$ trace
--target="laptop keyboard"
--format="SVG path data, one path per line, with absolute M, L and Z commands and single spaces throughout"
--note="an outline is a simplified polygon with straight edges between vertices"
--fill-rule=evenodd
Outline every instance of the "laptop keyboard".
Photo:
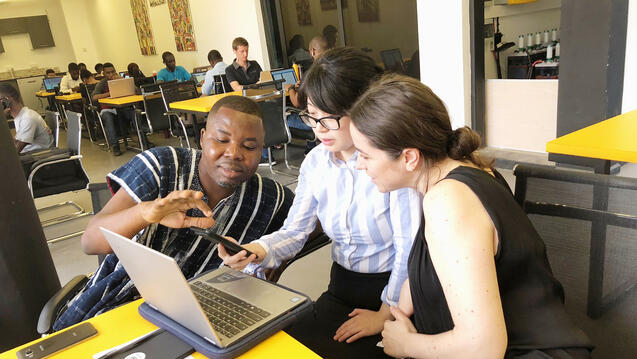
M 228 338 L 231 338 L 250 326 L 261 321 L 271 314 L 238 298 L 214 288 L 206 283 L 197 281 L 191 284 L 191 288 L 207 316 L 214 329 Z

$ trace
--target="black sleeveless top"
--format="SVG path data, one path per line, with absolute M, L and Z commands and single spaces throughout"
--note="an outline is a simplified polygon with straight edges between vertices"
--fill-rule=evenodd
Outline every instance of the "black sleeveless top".
M 564 292 L 562 286 L 553 276 L 546 254 L 545 245 L 528 218 L 514 198 L 504 178 L 494 170 L 496 178 L 481 170 L 465 166 L 460 166 L 449 173 L 445 178 L 459 181 L 467 185 L 479 198 L 495 226 L 499 237 L 499 242 L 495 258 L 496 272 L 508 337 L 507 351 L 514 349 L 521 350 L 560 348 L 591 347 L 588 337 L 573 324 L 564 309 Z M 408 270 L 414 313 L 413 322 L 419 333 L 428 334 L 436 334 L 452 330 L 454 325 L 441 285 L 430 257 L 424 234 L 424 219 L 409 255 Z

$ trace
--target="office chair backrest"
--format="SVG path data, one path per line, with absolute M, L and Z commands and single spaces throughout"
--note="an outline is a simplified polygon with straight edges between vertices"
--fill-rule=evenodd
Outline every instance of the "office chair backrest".
M 561 169 L 548 166 L 520 164 L 513 169 L 516 177 L 515 195 L 546 245 L 546 252 L 554 274 L 564 287 L 567 311 L 575 323 L 587 333 L 596 347 L 594 355 L 601 358 L 629 357 L 637 351 L 637 293 L 630 288 L 635 288 L 637 267 L 637 179 Z
M 68 110 L 66 110 L 67 122 L 67 148 L 75 155 L 80 155 L 81 153 L 80 149 L 81 141 L 81 132 L 80 128 L 81 118 L 82 114 Z
M 58 147 L 59 133 L 59 113 L 57 112 L 47 110 L 46 112 L 45 110 L 45 121 L 50 130 L 51 130 L 54 140 L 52 147 Z
M 214 89 L 215 94 L 219 94 L 223 93 L 232 92 L 233 90 L 229 83 L 225 74 L 222 74 L 218 75 L 214 75 L 213 77 L 215 86 Z
M 291 137 L 285 118 L 285 95 L 280 91 L 275 90 L 266 95 L 256 96 L 251 97 L 258 103 L 262 111 L 265 134 L 264 148 L 289 143 Z
M 176 82 L 171 82 L 163 83 L 159 84 L 160 89 L 162 96 L 166 112 L 170 111 L 169 105 L 174 102 L 195 98 L 198 96 L 197 90 L 195 84 L 190 81 L 180 83 Z
M 145 114 L 148 123 L 150 128 L 150 133 L 154 133 L 156 131 L 160 131 L 165 130 L 170 128 L 169 121 L 165 113 L 165 109 L 163 100 L 162 96 L 160 92 L 153 93 L 147 93 L 142 95 Z
M 150 93 L 155 93 L 160 91 L 160 84 L 156 83 L 151 83 L 153 84 L 147 84 L 140 86 L 140 87 L 142 94 L 142 95 Z
M 86 85 L 82 82 L 80 85 L 80 93 L 82 97 L 82 98 L 86 100 L 88 105 L 92 105 L 92 100 L 91 95 L 93 92 L 96 86 L 96 84 L 92 84 Z

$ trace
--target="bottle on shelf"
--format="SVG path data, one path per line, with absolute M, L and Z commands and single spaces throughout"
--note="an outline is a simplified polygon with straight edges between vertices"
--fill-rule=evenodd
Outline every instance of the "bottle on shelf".
M 556 44 L 558 42 L 557 37 L 557 28 L 556 30 L 555 28 L 551 30 L 551 40 L 553 44 Z
M 554 57 L 556 62 L 559 62 L 560 56 L 560 42 L 557 42 L 555 46 L 555 53 Z
M 549 40 L 549 32 L 548 30 L 544 30 L 543 35 L 543 43 L 545 47 L 549 45 L 550 41 Z
M 533 50 L 533 38 L 532 33 L 528 33 L 526 38 L 527 42 L 527 52 L 529 52 Z
M 537 49 L 541 49 L 542 47 L 541 34 L 540 32 L 536 32 L 535 37 L 535 48 Z
M 523 36 L 522 34 L 518 36 L 518 47 L 514 53 L 523 54 L 525 53 L 525 45 L 524 47 L 525 42 L 524 39 L 525 41 L 524 34 Z
M 552 63 L 553 61 L 553 46 L 552 44 L 548 44 L 548 45 L 546 48 L 546 62 L 548 63 Z

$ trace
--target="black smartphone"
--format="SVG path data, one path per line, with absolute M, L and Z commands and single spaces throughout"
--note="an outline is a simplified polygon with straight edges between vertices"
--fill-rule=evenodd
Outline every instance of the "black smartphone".
M 229 240 L 224 237 L 217 234 L 206 229 L 201 228 L 197 227 L 190 227 L 190 230 L 208 240 L 223 245 L 226 250 L 229 254 L 234 255 L 238 253 L 243 250 L 247 252 L 246 257 L 248 257 L 254 253 L 248 250 L 236 243 Z M 255 254 L 255 255 L 258 260 L 258 255 Z
M 43 340 L 39 341 L 28 347 L 19 350 L 16 354 L 19 359 L 36 359 L 45 358 L 65 349 L 81 342 L 97 334 L 96 330 L 90 323 L 86 322 L 77 326 L 49 336 Z
M 158 333 L 143 340 L 130 347 L 117 352 L 107 357 L 107 359 L 148 358 L 167 358 L 182 359 L 194 352 L 194 348 L 190 345 L 185 343 L 172 334 L 164 330 L 160 330 Z M 144 354 L 141 355 L 136 353 Z

